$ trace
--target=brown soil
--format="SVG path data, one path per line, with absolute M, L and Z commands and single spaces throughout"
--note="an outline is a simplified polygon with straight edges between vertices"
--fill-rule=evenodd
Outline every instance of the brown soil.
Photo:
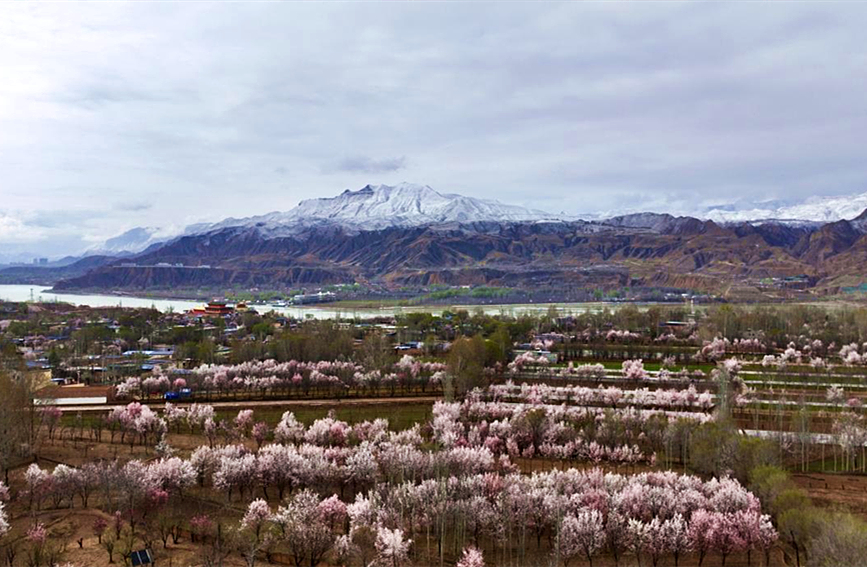
M 32 519 L 26 508 L 26 502 L 19 499 L 10 506 L 14 529 L 6 541 L 18 541 L 19 553 L 15 564 L 25 564 L 26 543 L 21 540 L 22 535 L 33 521 L 45 522 L 56 544 L 65 543 L 64 560 L 80 566 L 108 566 L 108 556 L 91 531 L 93 522 L 98 516 L 109 517 L 92 507 L 100 504 L 100 496 L 95 493 L 90 509 L 82 509 L 80 501 L 76 497 L 75 508 L 39 511 Z M 50 468 L 59 461 L 77 466 L 87 461 L 118 458 L 122 461 L 132 458 L 146 459 L 153 458 L 153 449 L 109 442 L 110 435 L 104 431 L 103 442 L 44 439 L 38 451 L 40 466 Z M 849 506 L 857 513 L 867 515 L 867 477 L 812 474 L 800 474 L 793 477 L 818 501 Z M 181 504 L 187 516 L 205 513 L 213 518 L 220 517 L 227 524 L 236 524 L 249 497 L 242 502 L 236 494 L 230 503 L 225 496 L 210 489 L 195 488 L 183 497 Z M 183 536 L 177 545 L 170 543 L 165 550 L 158 538 L 153 548 L 158 565 L 201 565 L 203 548 Z M 386 406 L 401 400 L 390 399 L 347 400 L 342 402 L 322 401 L 239 403 L 245 405 L 274 405 L 315 407 L 365 404 Z M 196 447 L 207 442 L 203 436 L 171 433 L 168 440 L 181 456 L 187 456 Z M 565 466 L 556 461 L 542 459 L 528 460 L 520 459 L 516 462 L 524 472 L 548 470 Z M 527 565 L 547 564 L 549 560 L 548 543 L 543 541 L 541 550 L 537 551 L 532 543 L 528 552 Z M 423 537 L 417 537 L 413 567 L 430 565 Z M 24 464 L 13 472 L 11 479 L 14 490 L 19 491 L 23 486 Z M 748 565 L 746 555 L 727 557 L 726 565 L 736 567 Z M 611 468 L 622 474 L 632 474 L 649 470 L 646 466 Z M 498 554 L 487 544 L 485 551 L 488 566 L 496 567 Z M 771 565 L 787 565 L 782 551 L 776 548 L 771 557 Z M 612 557 L 603 555 L 595 558 L 593 564 L 607 567 L 615 564 Z M 244 565 L 243 560 L 236 551 L 224 564 L 232 567 Z M 721 566 L 721 559 L 714 554 L 704 558 L 703 565 L 713 567 Z M 680 560 L 679 565 L 694 566 L 698 564 L 698 557 L 688 556 Z M 275 563 L 269 563 L 261 556 L 256 565 L 285 565 L 281 557 L 275 557 Z M 754 553 L 751 558 L 751 565 L 764 565 L 762 553 Z M 620 565 L 635 565 L 635 557 L 628 555 L 620 559 Z M 673 558 L 664 558 L 659 565 L 673 566 Z M 588 562 L 575 559 L 570 566 L 585 566 Z M 123 565 L 122 559 L 116 553 L 114 565 Z M 421 402 L 420 398 L 410 398 L 403 402 Z M 650 558 L 642 556 L 642 563 L 650 565 Z M 321 565 L 335 565 L 333 559 Z M 446 564 L 454 565 L 453 556 Z M 82 548 L 76 541 L 82 537 Z M 272 501 L 272 508 L 279 504 Z
M 99 385 L 88 386 L 81 384 L 73 384 L 62 386 L 53 385 L 40 389 L 36 394 L 36 398 L 72 398 L 95 397 L 108 397 L 109 386 Z
M 80 567 L 92 567 L 123 566 L 124 562 L 117 546 L 113 553 L 114 564 L 110 564 L 108 554 L 92 531 L 92 525 L 99 516 L 110 522 L 112 518 L 99 510 L 75 508 L 67 510 L 50 510 L 37 513 L 32 521 L 44 523 L 49 533 L 48 545 L 64 546 L 61 564 L 68 562 Z M 202 550 L 198 544 L 191 543 L 189 538 L 183 538 L 176 544 L 170 543 L 164 550 L 162 542 L 158 539 L 152 550 L 156 565 L 169 566 L 185 566 L 202 565 Z M 31 519 L 28 516 L 17 518 L 12 524 L 13 532 L 6 543 L 13 542 L 17 550 L 16 565 L 25 565 L 28 546 L 21 535 L 31 524 Z M 232 554 L 224 564 L 228 567 L 244 566 L 246 562 L 237 554 Z M 260 560 L 259 565 L 271 565 Z M 77 540 L 82 539 L 80 548 Z M 143 547 L 136 544 L 136 549 Z
M 793 474 L 792 477 L 796 484 L 807 491 L 809 495 L 819 505 L 844 507 L 867 520 L 867 477 L 858 475 L 827 474 L 817 473 Z

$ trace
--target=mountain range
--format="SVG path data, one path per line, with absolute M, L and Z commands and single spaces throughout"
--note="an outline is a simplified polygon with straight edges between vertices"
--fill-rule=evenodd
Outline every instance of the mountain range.
M 246 218 L 228 218 L 216 223 L 203 223 L 188 226 L 176 232 L 160 227 L 136 227 L 88 250 L 88 254 L 115 255 L 140 252 L 152 246 L 183 236 L 197 235 L 229 228 L 252 228 L 265 237 L 271 238 L 295 235 L 314 227 L 339 227 L 346 231 L 365 231 L 396 227 L 404 227 L 485 221 L 498 222 L 515 222 L 562 218 L 548 213 L 493 201 L 439 192 L 430 187 L 407 183 L 394 186 L 381 185 L 375 186 L 368 185 L 357 191 L 346 190 L 336 197 L 303 200 L 294 208 L 285 212 L 278 211 Z
M 368 186 L 356 191 L 347 190 L 335 197 L 303 200 L 293 209 L 283 212 L 278 211 L 245 218 L 228 218 L 215 223 L 198 223 L 178 229 L 174 227 L 136 227 L 90 248 L 85 255 L 126 255 L 139 252 L 182 236 L 202 234 L 219 229 L 238 227 L 255 227 L 261 234 L 273 237 L 288 236 L 316 226 L 338 226 L 351 231 L 374 230 L 397 226 L 403 227 L 455 223 L 557 220 L 568 222 L 582 220 L 616 224 L 623 218 L 637 219 L 658 213 L 610 214 L 595 213 L 579 215 L 557 214 L 486 200 L 439 192 L 428 186 L 402 183 L 395 186 Z M 682 215 L 703 220 L 712 220 L 722 225 L 744 223 L 774 223 L 817 227 L 825 223 L 854 218 L 867 208 L 867 193 L 855 195 L 811 198 L 798 204 L 773 201 L 712 207 Z
M 832 293 L 867 282 L 867 210 L 850 220 L 758 219 L 726 221 L 653 213 L 622 215 L 600 220 L 566 218 L 511 205 L 438 192 L 427 186 L 404 184 L 396 186 L 369 186 L 331 198 L 306 200 L 290 211 L 192 226 L 160 243 L 156 229 L 138 229 L 106 243 L 108 249 L 134 245 L 143 249 L 132 255 L 113 259 L 101 256 L 84 268 L 74 263 L 55 276 L 57 290 L 122 290 L 251 287 L 280 289 L 343 283 L 360 283 L 391 290 L 440 284 L 497 286 L 558 292 L 575 289 L 641 287 L 708 292 L 732 297 L 742 294 L 753 297 L 798 287 L 804 293 Z M 827 213 L 835 205 L 827 199 L 815 205 Z
M 824 197 L 812 197 L 803 202 L 795 203 L 766 202 L 755 204 L 749 204 L 739 207 L 732 206 L 706 209 L 697 216 L 718 222 L 745 222 L 766 221 L 770 220 L 778 222 L 820 224 L 853 218 L 857 216 L 867 208 L 867 193 L 852 195 Z

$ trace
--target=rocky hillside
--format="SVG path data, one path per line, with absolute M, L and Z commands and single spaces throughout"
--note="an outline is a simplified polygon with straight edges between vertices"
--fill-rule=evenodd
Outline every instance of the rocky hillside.
M 179 238 L 163 246 L 59 282 L 56 289 L 135 289 L 232 285 L 283 286 L 353 282 L 375 283 L 393 288 L 440 283 L 455 285 L 492 285 L 531 288 L 662 286 L 721 292 L 735 284 L 775 285 L 768 281 L 807 287 L 823 293 L 867 281 L 867 240 L 864 235 L 865 213 L 856 219 L 813 226 L 769 222 L 721 225 L 712 221 L 652 214 L 630 215 L 599 222 L 551 221 L 450 223 L 419 226 L 392 226 L 376 230 L 358 230 L 330 224 L 296 228 L 291 235 L 279 236 L 255 226 L 231 226 Z

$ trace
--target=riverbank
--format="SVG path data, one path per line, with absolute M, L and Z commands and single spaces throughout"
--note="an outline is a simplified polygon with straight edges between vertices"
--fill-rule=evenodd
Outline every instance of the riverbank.
M 461 309 L 481 312 L 491 315 L 503 314 L 513 316 L 546 314 L 552 307 L 560 314 L 575 314 L 606 309 L 616 309 L 626 305 L 635 305 L 641 309 L 646 309 L 655 303 L 614 303 L 598 302 L 576 303 L 541 303 L 471 305 L 449 304 L 400 306 L 392 304 L 379 304 L 364 306 L 337 302 L 310 305 L 278 307 L 270 305 L 254 305 L 255 309 L 262 312 L 273 311 L 296 318 L 335 319 L 370 319 L 380 317 L 391 317 L 398 314 L 416 312 L 439 313 Z M 40 302 L 62 302 L 91 307 L 116 307 L 153 308 L 165 312 L 170 310 L 178 312 L 201 306 L 201 302 L 181 299 L 159 299 L 151 297 L 139 297 L 127 295 L 91 294 L 58 294 L 50 289 L 24 285 L 0 285 L 0 299 L 15 302 L 35 301 Z

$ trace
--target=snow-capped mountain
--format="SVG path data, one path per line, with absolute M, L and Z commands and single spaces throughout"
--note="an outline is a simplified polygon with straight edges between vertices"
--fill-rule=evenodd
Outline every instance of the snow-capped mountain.
M 754 207 L 737 209 L 733 207 L 712 208 L 695 216 L 719 222 L 745 222 L 766 220 L 785 221 L 805 221 L 811 223 L 823 223 L 855 218 L 867 208 L 867 193 L 854 195 L 825 197 L 812 197 L 801 203 L 787 205 L 776 202 L 771 202 Z
M 114 254 L 137 252 L 142 251 L 152 244 L 157 243 L 165 239 L 166 234 L 158 228 L 152 227 L 136 227 L 107 240 L 103 243 L 92 248 L 87 252 L 91 253 Z
M 335 226 L 351 231 L 376 230 L 392 227 L 405 227 L 457 223 L 556 220 L 563 217 L 537 210 L 454 194 L 439 192 L 426 185 L 403 183 L 395 186 L 382 185 L 374 186 L 368 185 L 356 191 L 347 190 L 335 197 L 303 200 L 294 208 L 285 212 L 274 212 L 246 218 L 229 218 L 216 223 L 204 223 L 188 226 L 182 230 L 175 228 L 137 227 L 108 240 L 101 245 L 92 248 L 88 253 L 112 254 L 135 253 L 140 252 L 157 243 L 170 241 L 178 237 L 202 234 L 228 228 L 253 228 L 264 237 L 290 236 L 310 227 L 321 226 Z
M 451 285 L 507 285 L 560 292 L 564 289 L 632 285 L 725 292 L 734 283 L 798 277 L 804 285 L 831 293 L 866 279 L 867 221 L 867 195 L 841 199 L 813 199 L 799 205 L 774 204 L 765 207 L 717 209 L 712 215 L 674 216 L 670 214 L 636 213 L 590 222 L 559 218 L 540 211 L 435 191 L 427 186 L 403 184 L 396 186 L 368 186 L 333 197 L 306 200 L 290 211 L 187 227 L 186 236 L 151 245 L 128 261 L 110 260 L 84 272 L 67 275 L 55 285 L 56 289 L 137 289 L 185 285 L 220 288 L 241 283 L 287 287 L 369 281 L 390 289 L 444 283 Z M 112 247 L 144 246 L 156 239 L 156 231 L 140 228 L 110 241 Z M 716 216 L 716 223 L 696 216 Z M 204 265 L 214 269 L 187 269 Z
M 332 226 L 351 232 L 399 227 L 485 222 L 516 222 L 593 220 L 597 223 L 627 228 L 653 228 L 679 221 L 669 214 L 643 213 L 616 216 L 599 214 L 574 216 L 563 213 L 554 215 L 538 210 L 455 194 L 439 192 L 426 185 L 403 183 L 395 186 L 369 185 L 355 191 L 347 190 L 335 197 L 303 200 L 293 209 L 245 218 L 229 218 L 216 223 L 203 223 L 184 227 L 140 227 L 132 229 L 89 250 L 89 254 L 113 254 L 138 253 L 156 244 L 182 236 L 203 234 L 218 230 L 237 227 L 254 229 L 265 238 L 295 235 L 311 227 Z M 812 198 L 797 204 L 769 201 L 750 207 L 731 205 L 714 207 L 688 216 L 722 223 L 781 224 L 816 228 L 823 223 L 855 218 L 867 208 L 867 193 L 852 196 Z
M 452 223 L 537 221 L 556 218 L 549 213 L 501 203 L 497 201 L 473 198 L 455 194 L 441 193 L 428 186 L 404 183 L 394 186 L 382 185 L 374 186 L 368 185 L 357 191 L 346 190 L 337 197 L 302 200 L 297 207 L 286 212 L 275 212 L 243 219 L 227 219 L 210 226 L 202 232 L 231 227 L 255 227 L 263 234 L 273 236 L 288 235 L 308 226 L 333 225 L 353 230 L 374 230 L 392 227 L 405 227 Z
M 162 227 L 136 227 L 109 239 L 103 243 L 92 247 L 85 252 L 86 255 L 112 255 L 116 256 L 141 252 L 154 245 L 172 240 L 180 236 L 196 234 L 207 231 L 211 225 L 210 223 L 200 223 L 181 228 L 176 226 Z

